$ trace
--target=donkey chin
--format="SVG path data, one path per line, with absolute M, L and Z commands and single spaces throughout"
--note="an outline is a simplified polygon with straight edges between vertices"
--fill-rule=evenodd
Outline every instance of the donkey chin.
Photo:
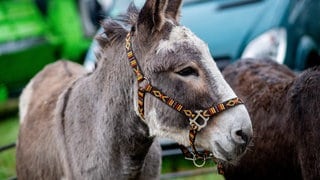
M 243 144 L 244 145 L 240 145 L 228 146 L 232 148 L 228 148 L 224 147 L 221 145 L 223 143 L 216 142 L 214 146 L 212 151 L 215 157 L 220 162 L 227 162 L 232 164 L 236 164 L 245 153 L 247 149 L 247 146 Z

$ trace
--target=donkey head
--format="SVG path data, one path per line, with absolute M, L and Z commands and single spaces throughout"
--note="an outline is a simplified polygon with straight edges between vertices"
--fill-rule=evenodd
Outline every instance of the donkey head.
M 193 110 L 205 109 L 213 105 L 227 100 L 236 96 L 222 76 L 213 59 L 206 44 L 185 27 L 179 25 L 178 21 L 181 4 L 181 0 L 147 0 L 139 14 L 138 19 L 135 25 L 135 31 L 132 38 L 133 50 L 143 73 L 149 83 L 161 90 L 167 96 L 181 103 L 183 106 Z M 199 132 L 194 145 L 212 151 L 215 157 L 224 160 L 232 160 L 244 152 L 245 147 L 252 135 L 252 128 L 250 119 L 247 111 L 244 105 L 239 105 L 210 118 L 206 127 Z M 146 93 L 144 101 L 144 118 L 149 127 L 151 135 L 170 138 L 185 146 L 189 145 L 188 132 L 189 134 L 189 121 L 188 119 L 160 100 Z
M 211 56 L 207 45 L 189 30 L 179 24 L 180 9 L 182 0 L 147 0 L 140 12 L 132 5 L 129 7 L 126 22 L 132 29 L 130 33 L 127 37 L 127 51 L 133 51 L 128 53 L 129 60 L 133 55 L 136 62 L 132 61 L 131 65 L 139 64 L 138 69 L 142 74 L 136 73 L 137 76 L 145 75 L 134 85 L 134 98 L 135 110 L 138 116 L 141 116 L 141 110 L 138 105 L 141 100 L 138 96 L 138 88 L 144 87 L 149 84 L 157 88 L 160 92 L 150 93 L 145 93 L 143 103 L 143 119 L 148 126 L 151 135 L 170 138 L 183 145 L 188 146 L 190 125 L 189 118 L 177 111 L 178 108 L 170 101 L 178 102 L 186 108 L 194 112 L 198 110 L 208 109 L 214 105 L 236 97 L 236 95 L 224 79 Z M 246 146 L 252 135 L 252 125 L 247 111 L 244 105 L 239 105 L 210 117 L 206 126 L 198 132 L 195 142 L 195 146 L 211 151 L 216 158 L 223 160 L 233 160 L 244 152 Z M 122 39 L 128 33 L 124 26 L 120 26 L 110 21 L 105 27 L 105 32 L 111 41 L 118 39 Z M 99 42 L 102 47 L 106 42 L 106 38 L 102 38 Z M 116 28 L 118 35 L 114 34 Z M 107 28 L 111 26 L 115 28 Z

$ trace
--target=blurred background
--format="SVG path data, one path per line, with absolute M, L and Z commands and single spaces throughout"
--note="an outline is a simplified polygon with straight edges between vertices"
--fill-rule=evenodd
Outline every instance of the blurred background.
M 0 0 L 0 147 L 0 179 L 7 179 L 15 176 L 14 143 L 16 139 L 18 130 L 18 121 L 17 108 L 18 98 L 23 88 L 31 78 L 47 64 L 60 59 L 66 59 L 83 64 L 88 70 L 92 70 L 95 60 L 94 51 L 96 44 L 93 39 L 99 28 L 99 22 L 109 16 L 114 17 L 126 11 L 131 0 Z M 214 58 L 220 69 L 240 58 L 268 58 L 285 65 L 296 71 L 301 71 L 307 68 L 320 64 L 320 0 L 314 0 L 184 0 L 182 11 L 181 23 L 190 29 L 207 43 Z M 216 174 L 213 162 L 202 169 L 195 170 L 192 163 L 183 159 L 175 145 L 170 142 L 163 141 L 164 158 L 163 169 L 163 178 L 175 178 L 188 179 L 187 176 L 197 175 L 189 178 L 208 179 L 206 178 L 223 179 L 223 177 Z M 143 6 L 144 0 L 133 0 L 138 7 Z

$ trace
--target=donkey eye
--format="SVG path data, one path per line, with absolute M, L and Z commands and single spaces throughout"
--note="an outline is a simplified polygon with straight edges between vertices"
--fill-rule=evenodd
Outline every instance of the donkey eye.
M 198 72 L 193 68 L 191 67 L 187 67 L 177 72 L 177 74 L 178 74 L 182 76 L 188 76 L 193 75 L 194 76 L 198 76 Z

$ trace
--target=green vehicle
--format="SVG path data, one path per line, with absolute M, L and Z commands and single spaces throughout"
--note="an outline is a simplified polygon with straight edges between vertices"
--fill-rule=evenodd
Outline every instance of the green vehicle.
M 47 64 L 59 59 L 68 59 L 77 62 L 82 63 L 84 55 L 88 48 L 95 32 L 96 32 L 99 20 L 103 18 L 104 11 L 96 0 L 85 1 L 87 0 L 6 0 L 0 2 L 0 96 L 0 102 L 5 101 L 8 96 L 18 94 L 26 83 L 40 70 Z

